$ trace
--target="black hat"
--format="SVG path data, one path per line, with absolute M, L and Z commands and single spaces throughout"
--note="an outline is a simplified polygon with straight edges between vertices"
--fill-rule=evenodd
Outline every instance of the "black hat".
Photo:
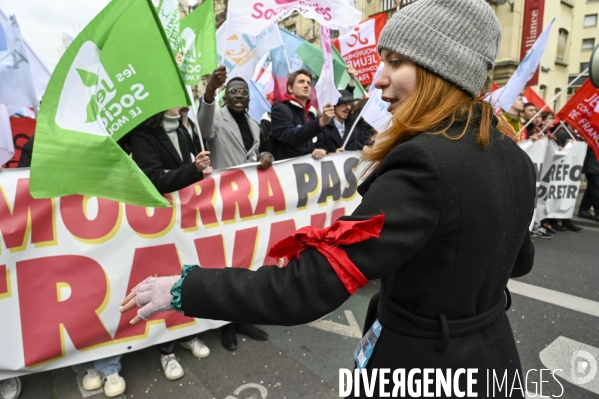
M 341 96 L 338 100 L 336 106 L 345 103 L 352 102 L 354 101 L 354 97 L 353 96 L 349 91 L 345 90 L 338 90 L 341 95 Z

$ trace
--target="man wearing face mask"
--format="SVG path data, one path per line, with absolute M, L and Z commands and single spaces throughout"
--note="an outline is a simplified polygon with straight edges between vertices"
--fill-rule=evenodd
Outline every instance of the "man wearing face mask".
M 226 87 L 225 98 L 226 106 L 215 111 L 213 127 L 207 134 L 206 138 L 211 155 L 211 165 L 216 169 L 227 168 L 250 162 L 260 162 L 260 168 L 267 168 L 271 166 L 274 159 L 270 153 L 266 152 L 259 154 L 260 140 L 260 126 L 246 114 L 250 101 L 248 84 L 242 77 L 235 77 L 229 81 Z

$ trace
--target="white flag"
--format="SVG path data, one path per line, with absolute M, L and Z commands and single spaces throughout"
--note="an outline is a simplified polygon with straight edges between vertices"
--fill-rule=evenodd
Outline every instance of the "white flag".
M 384 131 L 387 128 L 392 116 L 387 110 L 389 103 L 382 100 L 382 89 L 375 89 L 371 94 L 361 113 L 363 119 L 378 132 Z
M 7 50 L 0 52 L 0 103 L 15 106 L 38 108 L 39 102 L 35 90 L 26 49 L 24 42 L 21 36 L 19 27 L 15 16 L 11 15 L 8 21 L 8 25 L 4 27 L 7 45 Z
M 338 100 L 341 96 L 335 85 L 334 78 L 332 56 L 332 50 L 330 40 L 330 33 L 329 28 L 321 25 L 321 45 L 323 54 L 324 62 L 319 78 L 315 86 L 316 93 L 319 107 L 322 110 L 326 104 L 336 105 Z
M 226 21 L 217 31 L 217 49 L 219 64 L 223 63 L 227 70 L 227 77 L 230 79 L 234 77 L 241 77 L 249 82 L 252 78 L 261 58 L 273 49 L 284 45 L 277 25 L 269 25 L 265 29 L 254 36 L 243 33 L 236 25 Z M 228 36 L 225 41 L 225 34 Z
M 7 106 L 3 104 L 0 104 L 0 168 L 14 156 L 14 147 L 12 134 Z
M 230 24 L 245 33 L 252 35 L 256 35 L 268 25 L 277 23 L 297 11 L 307 18 L 315 20 L 320 24 L 332 29 L 340 30 L 342 34 L 348 31 L 360 23 L 362 17 L 360 11 L 350 5 L 348 0 L 314 0 L 310 1 L 298 0 L 230 0 L 227 14 L 227 18 Z
M 539 66 L 542 57 L 546 47 L 549 36 L 555 17 L 549 23 L 518 67 L 502 91 L 497 98 L 492 104 L 501 108 L 506 112 L 511 108 L 517 97 L 522 91 Z
M 29 63 L 36 95 L 38 100 L 43 96 L 49 81 L 51 74 L 48 68 L 43 64 L 41 60 L 23 38 L 22 42 L 26 50 L 26 57 Z M 8 19 L 0 8 L 0 24 L 6 29 L 10 24 Z M 9 105 L 9 112 L 12 113 L 12 109 L 15 108 Z

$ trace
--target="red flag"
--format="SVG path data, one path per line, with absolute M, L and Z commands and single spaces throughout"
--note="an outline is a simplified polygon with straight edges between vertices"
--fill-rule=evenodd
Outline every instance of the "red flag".
M 357 72 L 357 77 L 361 85 L 366 85 L 371 83 L 381 60 L 377 48 L 378 39 L 381 32 L 386 23 L 386 13 L 383 12 L 375 15 L 361 23 L 348 33 L 333 41 L 333 45 L 337 48 L 349 66 L 355 68 Z
M 538 109 L 542 109 L 546 104 L 542 98 L 530 87 L 527 87 L 523 94 L 523 95 L 527 100 L 529 102 L 534 104 Z M 550 107 L 545 108 L 545 109 L 553 112 L 552 108 Z
M 500 89 L 500 87 L 496 82 L 492 82 L 492 84 L 490 88 L 490 92 L 493 92 L 499 89 Z
M 599 90 L 591 84 L 588 78 L 581 87 L 570 99 L 563 108 L 559 111 L 558 116 L 565 121 L 577 129 L 578 133 L 582 135 L 587 143 L 593 150 L 597 158 L 599 159 L 599 102 Z

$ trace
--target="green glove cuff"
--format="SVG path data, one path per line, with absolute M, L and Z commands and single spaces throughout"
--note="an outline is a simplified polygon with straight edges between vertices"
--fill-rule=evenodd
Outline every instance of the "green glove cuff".
M 172 287 L 170 292 L 173 297 L 171 302 L 171 306 L 175 311 L 179 312 L 183 312 L 182 307 L 181 296 L 181 292 L 182 286 L 184 279 L 190 271 L 194 269 L 199 267 L 199 265 L 184 265 L 181 275 L 181 277 Z

